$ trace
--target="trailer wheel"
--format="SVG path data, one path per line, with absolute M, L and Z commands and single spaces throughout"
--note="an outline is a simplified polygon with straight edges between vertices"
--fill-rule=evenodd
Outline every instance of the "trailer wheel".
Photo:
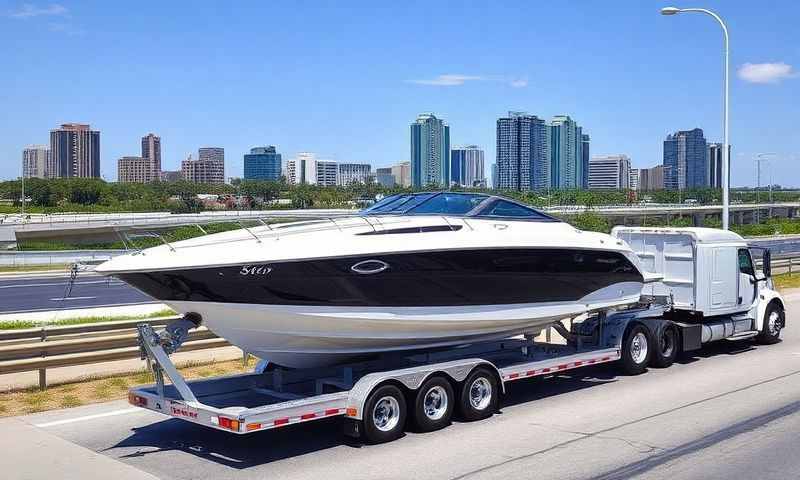
M 459 412 L 461 417 L 467 421 L 474 421 L 484 419 L 493 415 L 497 409 L 499 397 L 499 388 L 497 382 L 496 376 L 486 368 L 477 368 L 469 375 L 463 383 L 461 393 L 459 399 Z
M 642 324 L 633 324 L 627 331 L 623 339 L 620 364 L 624 372 L 630 375 L 637 375 L 643 373 L 649 363 L 652 353 L 648 331 Z
M 679 348 L 679 336 L 676 328 L 671 325 L 667 325 L 662 328 L 657 342 L 655 342 L 651 365 L 660 368 L 667 368 L 673 364 L 678 354 Z
M 383 385 L 372 392 L 366 403 L 363 415 L 364 431 L 364 436 L 367 442 L 375 444 L 394 440 L 402 436 L 406 420 L 406 403 L 404 394 L 399 388 L 393 385 Z
M 761 331 L 757 337 L 757 341 L 762 344 L 774 344 L 780 341 L 780 333 L 785 324 L 785 312 L 778 302 L 771 302 L 766 309 L 763 324 Z
M 440 376 L 433 376 L 424 382 L 422 386 L 417 390 L 413 413 L 415 425 L 420 432 L 427 432 L 437 430 L 443 428 L 449 424 L 452 414 L 455 398 L 453 389 L 450 383 L 444 378 Z

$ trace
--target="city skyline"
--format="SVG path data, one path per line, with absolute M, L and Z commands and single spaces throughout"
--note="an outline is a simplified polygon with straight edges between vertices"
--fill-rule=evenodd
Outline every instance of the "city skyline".
M 20 153 L 27 144 L 47 144 L 46 130 L 63 121 L 82 121 L 103 132 L 101 174 L 113 181 L 117 159 L 134 153 L 129 140 L 139 132 L 155 131 L 163 137 L 162 169 L 178 170 L 181 160 L 199 144 L 223 145 L 228 152 L 227 176 L 242 177 L 243 155 L 256 145 L 275 144 L 288 156 L 303 150 L 319 151 L 321 157 L 382 167 L 407 160 L 407 121 L 421 111 L 434 111 L 454 126 L 452 144 L 480 144 L 490 165 L 495 156 L 494 121 L 507 110 L 528 110 L 546 118 L 566 111 L 592 134 L 592 152 L 628 154 L 637 169 L 659 163 L 663 137 L 677 129 L 703 128 L 709 141 L 721 142 L 720 41 L 718 28 L 696 15 L 670 21 L 657 13 L 661 4 L 626 1 L 611 14 L 599 4 L 527 5 L 466 5 L 454 12 L 445 5 L 430 6 L 424 22 L 412 22 L 414 5 L 310 5 L 302 9 L 289 5 L 248 5 L 226 12 L 214 23 L 223 27 L 185 43 L 187 29 L 168 20 L 187 13 L 180 4 L 161 6 L 163 15 L 154 19 L 143 10 L 121 13 L 121 6 L 63 3 L 65 17 L 11 16 L 23 4 L 7 1 L 0 15 L 0 36 L 6 45 L 21 45 L 7 51 L 6 68 L 13 73 L 0 79 L 6 115 L 0 122 L 0 178 L 18 178 Z M 751 9 L 747 3 L 710 1 L 708 6 L 720 12 L 731 28 L 731 140 L 737 147 L 732 156 L 732 185 L 755 184 L 755 154 L 766 151 L 779 153 L 770 162 L 775 177 L 790 185 L 800 183 L 792 168 L 800 158 L 800 149 L 792 126 L 797 107 L 791 99 L 797 96 L 798 35 L 790 20 L 800 14 L 800 7 L 790 1 L 775 9 Z M 208 4 L 191 8 L 191 23 L 208 22 L 220 12 Z M 692 51 L 695 62 L 666 62 L 676 51 Z M 277 26 L 268 36 L 259 26 L 258 18 L 273 18 Z M 56 56 L 51 53 L 64 47 L 88 53 L 80 56 Z M 568 42 L 554 42 L 564 21 L 569 21 Z M 50 30 L 53 21 L 75 23 L 75 28 Z M 432 18 L 449 18 L 435 29 L 427 28 Z M 774 119 L 774 129 L 759 128 L 763 118 Z M 260 66 L 251 59 L 267 55 L 272 61 Z M 528 55 L 521 45 L 537 45 L 536 55 Z M 162 33 L 155 39 L 143 33 L 155 27 Z M 424 45 L 435 45 L 426 57 L 418 54 Z M 213 75 L 204 75 L 199 65 L 212 65 Z M 512 37 L 507 54 L 496 53 Z M 313 34 L 297 36 L 311 24 Z M 57 70 L 63 81 L 55 82 L 51 72 Z M 134 62 L 147 52 L 147 64 Z M 269 105 L 271 115 L 263 115 L 263 105 Z M 31 58 L 50 58 L 48 65 Z M 341 24 L 357 27 L 343 32 Z M 576 53 L 581 61 L 566 61 Z

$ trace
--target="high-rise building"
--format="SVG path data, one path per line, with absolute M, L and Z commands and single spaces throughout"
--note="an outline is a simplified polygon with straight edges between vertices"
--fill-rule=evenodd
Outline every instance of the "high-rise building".
M 580 189 L 588 184 L 588 171 L 586 162 L 589 158 L 584 158 L 583 150 L 589 146 L 589 136 L 583 134 L 582 129 L 576 122 L 566 115 L 554 116 L 550 125 L 550 148 L 551 162 L 550 166 L 551 186 L 558 189 Z
M 498 186 L 498 177 L 499 179 L 498 166 L 496 162 L 492 164 L 492 188 L 496 189 L 500 188 Z
M 495 188 L 523 191 L 548 189 L 550 182 L 549 137 L 548 128 L 544 120 L 532 115 L 522 112 L 509 112 L 507 117 L 497 119 L 496 136 L 496 161 L 497 171 L 493 180 Z
M 372 178 L 371 165 L 369 164 L 345 163 L 339 163 L 337 181 L 339 186 L 346 186 L 355 183 L 360 183 L 365 184 L 370 182 Z
M 588 178 L 590 155 L 590 136 L 587 134 L 582 134 L 581 138 L 582 144 L 582 161 L 583 165 L 582 170 L 582 184 L 581 188 L 585 189 L 589 188 L 588 182 Z
M 454 148 L 451 152 L 451 183 L 465 187 L 485 186 L 486 182 L 484 170 L 484 151 L 479 147 L 475 145 L 466 145 L 468 146 Z
M 445 122 L 431 113 L 425 113 L 418 116 L 415 122 L 411 124 L 410 130 L 411 146 L 411 181 L 413 186 L 418 188 L 428 185 L 450 186 L 450 128 Z
M 399 185 L 405 187 L 411 186 L 411 163 L 407 161 L 405 162 L 401 162 L 392 166 L 392 173 L 395 178 L 395 182 Z
M 590 189 L 613 189 L 620 190 L 629 188 L 630 164 L 630 160 L 628 156 L 623 154 L 611 155 L 593 156 L 589 163 L 589 172 L 588 185 Z
M 56 176 L 56 169 L 52 159 L 50 148 L 45 145 L 30 145 L 24 149 L 22 158 L 23 164 L 23 176 L 26 178 L 52 178 Z
M 707 152 L 708 162 L 708 186 L 715 188 L 722 188 L 722 174 L 723 154 L 723 143 L 709 143 Z M 729 144 L 728 151 L 728 157 L 730 158 L 731 147 Z
M 639 191 L 639 169 L 631 168 L 629 175 L 629 189 L 635 191 Z
M 154 181 L 160 179 L 161 165 L 161 138 L 152 133 L 150 133 L 141 138 L 141 157 L 148 160 L 150 163 L 150 178 Z
M 392 168 L 389 167 L 376 168 L 376 181 L 379 185 L 387 187 L 394 187 L 396 183 L 396 179 L 392 172 Z
M 161 178 L 159 177 L 153 177 L 152 160 L 149 158 L 129 156 L 118 158 L 118 173 L 117 178 L 119 183 L 147 183 Z
M 659 165 L 651 168 L 644 168 L 639 170 L 638 186 L 640 191 L 647 191 L 664 190 L 664 165 Z
M 196 160 L 192 160 L 191 155 L 186 160 L 182 161 L 181 170 L 181 174 L 184 180 L 196 183 L 221 184 L 225 183 L 224 166 L 224 149 L 215 147 L 199 148 L 199 158 Z
M 69 177 L 100 178 L 100 131 L 91 130 L 89 124 L 68 123 L 63 125 L 59 128 L 50 131 L 50 148 L 53 162 L 56 168 L 55 177 Z
M 287 161 L 287 181 L 291 184 L 316 184 L 322 186 L 334 186 L 337 184 L 338 172 L 338 166 L 337 162 L 326 160 L 317 160 L 315 154 L 308 152 L 299 152 L 294 159 Z
M 268 180 L 275 181 L 280 180 L 281 175 L 282 157 L 280 153 L 277 153 L 275 145 L 265 147 L 256 147 L 251 149 L 249 154 L 244 154 L 244 180 Z
M 663 144 L 663 162 L 665 178 L 665 189 L 681 190 L 706 187 L 708 183 L 708 159 L 707 144 L 701 128 L 685 131 L 679 131 L 668 136 Z
M 328 160 L 316 160 L 316 184 L 322 186 L 336 186 L 338 182 L 338 166 L 337 162 Z
M 314 154 L 309 152 L 299 152 L 295 158 L 287 161 L 286 168 L 287 183 L 295 185 L 304 184 L 316 184 L 316 159 Z

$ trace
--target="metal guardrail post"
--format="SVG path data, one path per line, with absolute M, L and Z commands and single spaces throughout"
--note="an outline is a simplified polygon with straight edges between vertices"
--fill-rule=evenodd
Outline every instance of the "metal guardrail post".
M 47 386 L 46 375 L 46 368 L 41 368 L 38 370 L 39 382 L 39 390 L 45 390 Z M 45 326 L 42 326 L 41 331 L 40 338 L 42 343 L 46 342 L 47 334 Z M 43 348 L 42 353 L 42 358 L 45 358 L 46 354 Z

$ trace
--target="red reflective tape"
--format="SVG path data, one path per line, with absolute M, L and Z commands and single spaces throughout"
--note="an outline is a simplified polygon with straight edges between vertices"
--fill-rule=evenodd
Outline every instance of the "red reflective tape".
M 280 418 L 282 419 L 277 419 L 273 421 L 274 426 L 278 426 L 288 424 L 289 422 L 289 418 Z
M 340 409 L 327 409 L 329 410 L 325 410 L 324 415 L 328 416 L 329 415 L 335 415 L 339 413 Z
M 581 366 L 583 362 L 581 361 L 576 361 L 574 364 L 575 367 L 577 367 Z
M 541 373 L 548 373 L 552 370 L 549 368 L 545 368 L 541 370 Z
M 531 370 L 527 372 L 526 371 L 526 376 L 532 376 L 536 374 L 536 371 L 535 370 Z
M 307 413 L 309 414 L 305 414 L 301 415 L 300 419 L 303 420 L 311 419 L 316 417 L 316 414 L 314 413 Z
M 514 373 L 509 375 L 509 378 L 512 379 L 519 377 L 519 374 L 518 373 Z
M 604 357 L 600 360 L 603 361 L 607 361 L 611 359 L 610 357 Z
M 558 365 L 557 369 L 559 370 L 563 370 L 567 369 L 567 365 L 565 364 L 561 365 Z

